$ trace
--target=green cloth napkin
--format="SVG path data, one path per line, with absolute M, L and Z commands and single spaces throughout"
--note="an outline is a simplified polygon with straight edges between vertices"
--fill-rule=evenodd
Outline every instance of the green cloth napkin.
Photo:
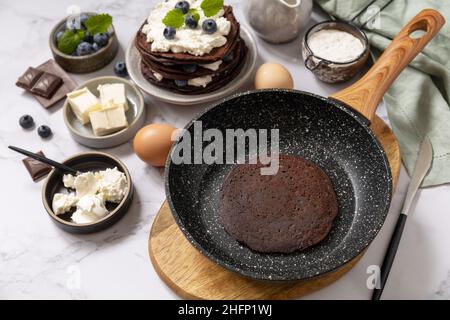
M 403 162 L 409 174 L 412 174 L 418 154 L 420 143 L 424 136 L 428 136 L 432 141 L 434 152 L 433 166 L 421 186 L 432 186 L 450 182 L 450 5 L 449 1 L 435 0 L 394 0 L 382 10 L 378 22 L 368 23 L 364 28 L 372 47 L 381 50 L 385 49 L 393 38 L 407 22 L 423 9 L 428 8 L 436 9 L 446 18 L 447 22 L 438 35 L 433 39 L 416 59 L 402 73 L 393 84 L 385 96 L 389 118 L 394 132 L 399 142 Z M 329 14 L 341 20 L 350 21 L 373 0 L 315 0 Z M 353 22 L 360 26 L 373 15 L 373 10 L 362 15 Z M 390 1 L 384 0 L 377 0 L 373 4 L 381 8 Z M 380 27 L 375 29 L 371 26 Z

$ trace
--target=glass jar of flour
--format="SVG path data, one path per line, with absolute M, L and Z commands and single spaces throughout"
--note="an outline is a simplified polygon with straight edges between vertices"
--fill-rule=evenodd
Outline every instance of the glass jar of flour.
M 317 76 L 321 80 L 327 83 L 336 83 L 346 81 L 353 77 L 358 71 L 362 69 L 370 53 L 368 40 L 364 32 L 355 26 L 344 22 L 332 21 L 326 21 L 317 24 L 310 28 L 305 35 L 302 44 L 302 53 L 305 66 Z

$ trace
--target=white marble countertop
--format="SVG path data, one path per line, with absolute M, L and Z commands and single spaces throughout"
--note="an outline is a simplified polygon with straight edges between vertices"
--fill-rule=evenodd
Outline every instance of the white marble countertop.
M 15 145 L 34 151 L 43 150 L 47 156 L 59 160 L 87 149 L 71 139 L 62 119 L 61 104 L 45 111 L 33 98 L 14 85 L 17 78 L 28 66 L 35 66 L 49 59 L 51 54 L 48 44 L 48 35 L 54 24 L 64 16 L 69 5 L 76 4 L 86 11 L 106 12 L 112 15 L 121 46 L 120 52 L 115 61 L 124 60 L 124 51 L 155 1 L 133 0 L 74 1 L 70 0 L 53 1 L 49 0 L 31 1 L 0 1 L 0 24 L 2 31 L 1 63 L 0 160 L 0 192 L 2 206 L 0 229 L 0 299 L 173 299 L 177 297 L 159 278 L 153 269 L 147 253 L 147 241 L 151 223 L 164 198 L 163 171 L 147 166 L 135 156 L 129 143 L 106 151 L 120 157 L 130 169 L 137 191 L 131 210 L 120 222 L 103 232 L 91 235 L 72 235 L 57 228 L 46 214 L 41 201 L 41 189 L 43 182 L 33 183 L 20 160 L 24 157 L 7 150 L 7 145 Z M 383 298 L 400 299 L 450 299 L 450 211 L 450 185 L 421 190 L 408 223 Z M 367 299 L 371 295 L 366 285 L 368 266 L 380 264 L 399 211 L 409 178 L 403 169 L 388 218 L 382 230 L 357 266 L 334 284 L 311 295 L 306 299 Z M 272 60 L 285 64 L 293 74 L 296 88 L 325 95 L 337 89 L 325 85 L 314 79 L 305 82 L 301 75 L 304 70 L 297 41 L 283 46 L 273 46 L 258 40 L 260 61 Z M 184 107 L 165 104 L 147 97 L 148 108 L 147 123 L 164 121 L 181 127 L 203 107 Z M 44 142 L 36 133 L 23 130 L 18 126 L 18 118 L 24 114 L 31 114 L 38 125 L 47 124 L 54 130 L 54 138 Z M 114 62 L 99 71 L 86 75 L 72 75 L 78 83 L 100 75 L 112 75 Z M 241 0 L 227 1 L 235 6 L 239 21 L 246 23 L 239 9 Z M 386 111 L 381 109 L 378 114 L 386 120 Z

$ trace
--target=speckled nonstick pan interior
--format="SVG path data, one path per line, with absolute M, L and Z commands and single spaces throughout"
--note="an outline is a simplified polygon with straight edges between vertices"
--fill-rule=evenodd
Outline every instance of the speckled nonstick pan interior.
M 317 245 L 306 250 L 287 254 L 265 254 L 256 252 L 239 243 L 226 232 L 219 222 L 218 215 L 219 190 L 226 175 L 234 165 L 181 164 L 176 166 L 169 157 L 166 168 L 166 191 L 169 205 L 176 221 L 187 238 L 199 251 L 216 263 L 242 275 L 261 280 L 300 280 L 314 277 L 335 270 L 357 256 L 369 245 L 383 225 L 390 205 L 392 188 L 391 174 L 385 152 L 368 126 L 383 94 L 401 71 L 423 48 L 442 26 L 443 20 L 439 13 L 431 10 L 424 10 L 403 29 L 369 72 L 358 82 L 328 99 L 305 92 L 290 90 L 267 90 L 242 93 L 229 98 L 213 106 L 184 127 L 193 134 L 193 121 L 201 121 L 204 129 L 213 128 L 221 130 L 243 128 L 279 129 L 281 153 L 301 156 L 314 162 L 324 169 L 331 179 L 338 197 L 339 213 L 327 238 Z M 425 29 L 426 33 L 419 39 L 412 39 L 408 34 L 417 29 Z

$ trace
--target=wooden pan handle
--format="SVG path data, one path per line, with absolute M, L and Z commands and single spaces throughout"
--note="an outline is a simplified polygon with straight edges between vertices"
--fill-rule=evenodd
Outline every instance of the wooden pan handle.
M 378 105 L 386 91 L 401 72 L 422 50 L 439 31 L 446 21 L 441 14 L 435 10 L 429 9 L 425 9 L 416 16 L 399 32 L 374 65 L 361 79 L 351 86 L 332 95 L 331 98 L 339 100 L 354 108 L 364 115 L 367 119 L 371 121 Z M 423 30 L 425 33 L 419 38 L 413 38 L 409 35 L 417 30 Z

